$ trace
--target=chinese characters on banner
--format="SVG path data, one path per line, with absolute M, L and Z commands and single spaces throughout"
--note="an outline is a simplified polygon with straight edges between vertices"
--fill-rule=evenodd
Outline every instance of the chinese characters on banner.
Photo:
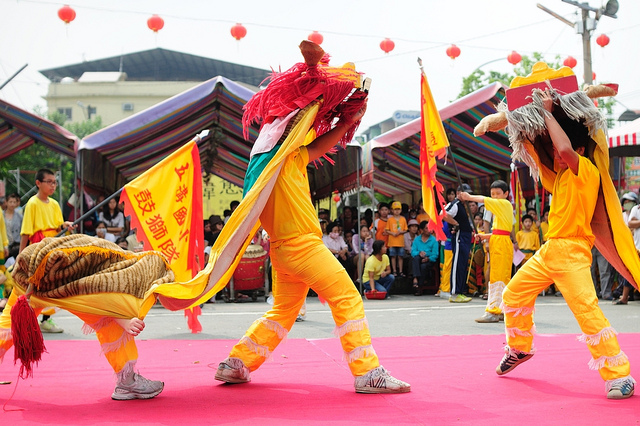
M 199 152 L 195 141 L 191 141 L 124 187 L 121 198 L 125 203 L 125 216 L 131 216 L 131 227 L 137 229 L 137 239 L 144 243 L 144 249 L 158 251 L 164 254 L 173 269 L 177 281 L 187 281 L 197 274 L 200 268 L 196 261 L 196 256 L 202 262 L 204 255 L 202 200 L 202 181 Z

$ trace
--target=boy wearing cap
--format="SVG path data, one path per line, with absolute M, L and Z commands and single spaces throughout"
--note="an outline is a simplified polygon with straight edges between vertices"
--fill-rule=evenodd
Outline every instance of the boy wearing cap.
M 481 239 L 489 239 L 489 255 L 491 262 L 490 277 L 488 287 L 488 297 L 485 312 L 482 317 L 475 320 L 479 323 L 498 323 L 503 316 L 500 306 L 502 301 L 502 292 L 511 277 L 511 266 L 513 262 L 513 245 L 511 237 L 514 219 L 512 205 L 507 199 L 509 195 L 509 188 L 506 182 L 497 179 L 490 185 L 491 197 L 474 196 L 462 191 L 457 195 L 460 200 L 480 202 L 485 203 L 485 208 L 493 213 L 492 233 L 478 234 Z
M 392 275 L 402 277 L 406 276 L 403 271 L 403 258 L 405 254 L 404 245 L 404 234 L 408 232 L 407 220 L 401 215 L 402 209 L 401 202 L 395 201 L 391 204 L 392 215 L 387 221 L 387 226 L 386 226 L 388 238 L 387 245 L 389 249 L 389 255 L 391 262 Z

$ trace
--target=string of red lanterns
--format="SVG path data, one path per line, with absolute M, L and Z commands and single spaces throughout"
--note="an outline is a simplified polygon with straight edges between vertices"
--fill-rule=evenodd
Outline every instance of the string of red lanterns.
M 69 24 L 71 22 L 76 18 L 76 14 L 75 10 L 68 5 L 64 5 L 63 7 L 58 10 L 58 16 L 65 24 Z
M 147 25 L 149 29 L 156 33 L 164 27 L 164 21 L 159 15 L 155 14 L 153 14 L 147 21 Z

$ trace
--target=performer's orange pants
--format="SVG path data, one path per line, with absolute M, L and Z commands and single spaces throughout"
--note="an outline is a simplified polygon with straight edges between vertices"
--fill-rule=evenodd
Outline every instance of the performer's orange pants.
M 534 327 L 533 316 L 533 308 L 538 294 L 552 283 L 557 285 L 578 322 L 583 334 L 579 339 L 587 344 L 593 358 L 589 364 L 590 368 L 597 369 L 604 380 L 610 380 L 630 375 L 630 367 L 627 357 L 620 349 L 615 332 L 599 307 L 590 269 L 592 259 L 590 243 L 586 239 L 576 238 L 566 239 L 550 239 L 515 275 L 504 290 L 503 297 L 507 343 L 510 348 L 523 352 L 532 353 Z
M 69 311 L 82 320 L 89 326 L 95 330 L 98 339 L 101 345 L 104 355 L 116 374 L 132 369 L 138 357 L 137 349 L 134 338 L 130 335 L 116 322 L 112 318 L 108 317 Z M 16 286 L 13 290 L 3 311 L 0 317 L 0 362 L 8 350 L 13 346 L 13 341 L 11 335 L 11 317 L 10 313 L 18 298 L 22 294 L 20 289 Z M 32 300 L 31 304 L 34 309 L 36 317 L 42 312 L 45 307 Z
M 329 303 L 336 326 L 335 332 L 339 336 L 350 370 L 354 376 L 360 376 L 379 366 L 378 358 L 373 349 L 361 297 L 346 271 L 317 235 L 307 234 L 287 240 L 271 242 L 271 259 L 274 270 L 273 294 L 274 300 L 273 307 L 250 327 L 243 338 L 233 347 L 229 356 L 241 359 L 252 372 L 260 367 L 284 338 L 293 325 L 310 288 Z

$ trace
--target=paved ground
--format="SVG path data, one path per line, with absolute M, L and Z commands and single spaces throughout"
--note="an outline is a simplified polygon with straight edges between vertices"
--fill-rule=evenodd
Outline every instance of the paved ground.
M 476 298 L 466 304 L 454 304 L 431 295 L 416 296 L 410 295 L 393 295 L 390 300 L 364 300 L 365 308 L 373 337 L 402 336 L 498 334 L 504 333 L 504 323 L 494 324 L 478 324 L 473 320 L 482 315 L 486 301 Z M 159 306 L 153 307 L 146 320 L 147 327 L 139 338 L 144 339 L 239 339 L 252 322 L 271 307 L 260 298 L 258 302 L 229 303 L 219 302 L 204 304 L 202 317 L 203 333 L 193 335 L 189 332 L 183 312 L 171 312 Z M 581 334 L 577 324 L 563 298 L 549 296 L 537 298 L 535 318 L 538 334 Z M 334 325 L 329 308 L 320 304 L 316 297 L 308 297 L 307 321 L 295 324 L 288 338 L 331 338 Z M 614 328 L 620 333 L 640 333 L 640 302 L 630 302 L 625 306 L 615 306 L 607 301 L 601 301 L 601 307 Z M 95 339 L 94 335 L 84 336 L 81 331 L 81 321 L 65 311 L 61 311 L 54 316 L 55 322 L 66 331 L 60 335 L 45 335 L 46 339 Z

